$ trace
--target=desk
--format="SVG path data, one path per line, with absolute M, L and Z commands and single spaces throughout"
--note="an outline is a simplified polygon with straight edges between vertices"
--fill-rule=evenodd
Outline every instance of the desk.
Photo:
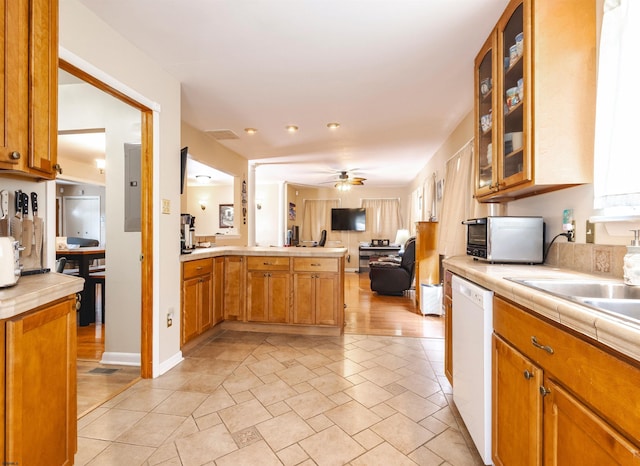
M 105 259 L 105 249 L 98 247 L 82 247 L 73 249 L 61 249 L 56 251 L 56 258 L 65 257 L 69 260 L 79 261 L 79 271 L 78 275 L 85 280 L 85 285 L 81 295 L 81 303 L 79 321 L 79 326 L 85 326 L 95 321 L 95 288 L 86 285 L 90 284 L 90 264 L 94 259 Z
M 369 271 L 369 261 L 375 257 L 392 255 L 394 256 L 398 256 L 402 246 L 394 245 L 390 246 L 359 246 L 359 273 L 364 273 Z

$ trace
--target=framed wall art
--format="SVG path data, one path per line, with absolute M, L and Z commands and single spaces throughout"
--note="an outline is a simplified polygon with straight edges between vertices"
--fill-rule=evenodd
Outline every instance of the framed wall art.
M 219 204 L 219 228 L 232 228 L 234 221 L 234 208 L 233 204 Z

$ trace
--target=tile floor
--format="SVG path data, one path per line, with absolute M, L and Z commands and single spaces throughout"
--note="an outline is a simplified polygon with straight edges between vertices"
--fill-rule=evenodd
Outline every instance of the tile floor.
M 450 386 L 443 374 L 443 340 L 439 338 L 420 338 L 356 335 L 337 337 L 319 337 L 237 332 L 227 330 L 198 346 L 176 367 L 159 378 L 140 381 L 79 420 L 77 465 L 285 465 L 478 465 L 482 464 L 464 428 L 459 426 L 455 409 L 450 404 Z

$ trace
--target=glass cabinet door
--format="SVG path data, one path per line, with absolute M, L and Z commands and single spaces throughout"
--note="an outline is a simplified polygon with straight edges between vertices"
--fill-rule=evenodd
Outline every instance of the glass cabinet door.
M 492 192 L 497 185 L 497 172 L 494 168 L 498 157 L 497 153 L 496 136 L 498 131 L 496 127 L 498 122 L 494 110 L 497 100 L 497 83 L 495 79 L 495 65 L 494 52 L 496 48 L 496 34 L 492 33 L 478 54 L 475 61 L 475 95 L 476 99 L 475 110 L 475 148 L 476 152 L 474 157 L 475 167 L 475 192 L 477 197 Z
M 528 136 L 525 131 L 527 99 L 525 81 L 528 62 L 526 45 L 528 41 L 523 27 L 524 21 L 524 3 L 513 3 L 507 10 L 498 25 L 498 47 L 502 55 L 503 62 L 500 67 L 501 97 L 499 107 L 501 134 L 500 140 L 501 150 L 498 166 L 499 190 L 530 179 L 530 168 L 526 140 Z

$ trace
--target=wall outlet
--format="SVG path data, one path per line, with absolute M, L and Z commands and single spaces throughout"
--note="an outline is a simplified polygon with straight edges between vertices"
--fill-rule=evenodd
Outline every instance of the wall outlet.
M 171 327 L 172 326 L 173 318 L 173 312 L 168 312 L 167 315 L 167 328 Z
M 586 237 L 586 243 L 590 243 L 594 244 L 595 242 L 595 224 L 590 222 L 588 219 L 586 222 L 586 231 L 585 229 Z

